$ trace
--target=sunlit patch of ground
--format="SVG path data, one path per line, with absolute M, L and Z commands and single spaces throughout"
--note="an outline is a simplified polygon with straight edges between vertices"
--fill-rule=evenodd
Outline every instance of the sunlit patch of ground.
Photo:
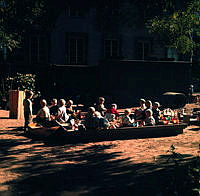
M 9 190 L 9 186 L 5 184 L 8 182 L 16 179 L 21 176 L 20 175 L 20 174 L 15 173 L 10 171 L 10 169 L 6 168 L 0 168 L 0 182 L 1 186 L 0 187 L 0 191 L 4 191 Z

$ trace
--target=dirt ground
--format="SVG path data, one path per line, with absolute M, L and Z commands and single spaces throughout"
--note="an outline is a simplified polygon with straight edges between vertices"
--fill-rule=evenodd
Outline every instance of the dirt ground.
M 156 138 L 136 139 L 127 140 L 107 141 L 102 142 L 56 145 L 45 143 L 42 141 L 34 141 L 24 136 L 23 132 L 20 128 L 23 124 L 23 120 L 8 119 L 9 114 L 8 111 L 0 110 L 0 195 L 6 196 L 15 195 L 70 195 L 138 195 L 136 196 L 144 195 L 144 188 L 148 195 L 155 195 L 154 192 L 158 192 L 159 187 L 153 187 L 149 185 L 148 181 L 154 181 L 162 186 L 158 179 L 159 174 L 171 165 L 173 165 L 173 161 L 169 159 L 170 152 L 168 151 L 173 144 L 176 152 L 181 154 L 185 161 L 191 159 L 199 154 L 200 135 L 199 126 L 190 126 L 185 129 L 183 134 L 177 136 Z M 152 174 L 157 177 L 152 179 Z M 143 178 L 142 185 L 140 183 Z

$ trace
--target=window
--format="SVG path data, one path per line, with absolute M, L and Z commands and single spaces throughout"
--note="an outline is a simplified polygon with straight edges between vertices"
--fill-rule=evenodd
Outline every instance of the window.
M 172 59 L 177 61 L 178 59 L 178 57 L 177 52 L 175 48 L 169 48 L 171 47 L 167 48 L 167 58 Z
M 29 39 L 29 63 L 32 64 L 43 63 L 47 63 L 48 59 L 48 54 L 47 50 L 48 50 L 47 40 L 45 36 L 31 36 Z
M 117 39 L 108 39 L 104 40 L 104 54 L 105 58 L 112 58 L 119 57 L 119 40 Z
M 69 64 L 75 65 L 80 64 L 86 64 L 87 62 L 86 56 L 87 54 L 87 35 L 84 33 L 67 33 L 66 36 L 66 63 Z
M 151 51 L 151 42 L 147 40 L 148 41 L 142 40 L 140 40 L 136 42 L 136 57 L 140 60 L 145 60 L 149 58 Z
M 7 59 L 7 48 L 2 46 L 1 44 L 0 47 L 0 59 L 1 61 L 0 62 L 6 61 Z

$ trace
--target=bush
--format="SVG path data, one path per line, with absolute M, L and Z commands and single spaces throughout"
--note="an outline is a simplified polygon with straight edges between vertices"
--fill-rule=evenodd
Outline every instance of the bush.
M 40 92 L 36 90 L 36 75 L 34 74 L 27 74 L 15 73 L 17 74 L 12 77 L 7 77 L 2 80 L 2 82 L 0 94 L 0 99 L 1 103 L 5 103 L 5 101 L 8 101 L 9 95 L 9 90 L 20 90 L 22 91 L 31 90 L 35 93 L 34 94 L 35 97 L 40 96 Z M 2 107 L 2 104 L 1 105 Z

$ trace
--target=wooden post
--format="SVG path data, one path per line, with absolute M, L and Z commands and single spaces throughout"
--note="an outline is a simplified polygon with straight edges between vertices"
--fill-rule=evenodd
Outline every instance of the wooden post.
M 9 106 L 10 112 L 9 117 L 12 119 L 24 119 L 24 114 L 23 101 L 25 97 L 25 95 L 24 91 L 15 90 L 11 90 L 10 92 L 9 90 Z

